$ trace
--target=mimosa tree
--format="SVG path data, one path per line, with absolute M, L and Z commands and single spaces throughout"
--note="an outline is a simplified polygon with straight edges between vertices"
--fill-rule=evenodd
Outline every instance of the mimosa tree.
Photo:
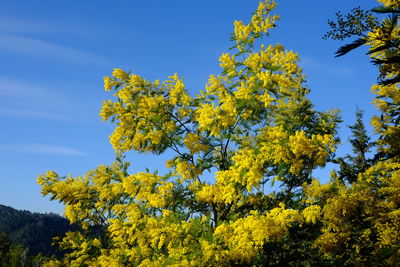
M 313 170 L 324 165 L 331 159 L 338 143 L 336 128 L 339 119 L 336 111 L 317 112 L 307 97 L 309 90 L 304 83 L 304 75 L 298 65 L 298 55 L 279 44 L 265 46 L 261 40 L 274 26 L 279 16 L 271 14 L 276 2 L 267 0 L 260 3 L 248 24 L 235 20 L 233 37 L 234 47 L 229 53 L 222 54 L 219 60 L 222 71 L 219 75 L 211 75 L 205 88 L 194 95 L 189 93 L 179 75 L 175 73 L 164 81 L 149 81 L 137 74 L 114 68 L 112 76 L 104 78 L 105 89 L 113 93 L 114 98 L 104 102 L 101 114 L 104 120 L 111 120 L 117 126 L 109 139 L 118 158 L 111 166 L 100 166 L 81 177 L 61 176 L 51 170 L 37 179 L 42 188 L 42 193 L 60 201 L 66 205 L 65 217 L 82 227 L 81 231 L 71 232 L 60 240 L 61 247 L 69 251 L 61 261 L 47 263 L 52 265 L 137 266 L 206 266 L 292 264 L 298 260 L 313 261 L 320 254 L 312 244 L 320 227 L 315 224 L 323 207 L 316 203 L 309 204 L 304 201 L 303 187 L 311 183 Z M 146 153 L 174 155 L 165 163 L 171 172 L 164 174 L 148 171 L 131 174 L 123 155 L 130 150 Z M 279 185 L 278 190 L 270 190 L 273 183 Z

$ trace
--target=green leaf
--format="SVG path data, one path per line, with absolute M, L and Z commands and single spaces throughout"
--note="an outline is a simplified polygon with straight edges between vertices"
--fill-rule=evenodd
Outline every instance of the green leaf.
M 400 13 L 400 9 L 391 7 L 379 6 L 378 7 L 372 8 L 371 11 L 377 13 Z
M 360 39 L 357 39 L 351 43 L 343 46 L 339 48 L 335 54 L 337 55 L 334 57 L 339 57 L 344 55 L 353 50 L 367 43 L 367 39 L 363 38 L 358 38 Z

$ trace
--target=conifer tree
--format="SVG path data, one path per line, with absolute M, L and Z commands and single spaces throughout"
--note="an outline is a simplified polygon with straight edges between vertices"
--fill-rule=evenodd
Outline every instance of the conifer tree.
M 344 157 L 340 157 L 335 161 L 340 164 L 339 178 L 346 181 L 350 183 L 350 184 L 356 181 L 359 173 L 362 173 L 368 169 L 372 164 L 372 159 L 368 159 L 367 153 L 371 151 L 369 150 L 373 147 L 374 143 L 370 142 L 370 138 L 367 133 L 363 120 L 363 111 L 357 109 L 356 114 L 356 121 L 354 125 L 349 126 L 352 133 L 352 137 L 348 139 L 352 146 L 353 155 L 348 154 Z

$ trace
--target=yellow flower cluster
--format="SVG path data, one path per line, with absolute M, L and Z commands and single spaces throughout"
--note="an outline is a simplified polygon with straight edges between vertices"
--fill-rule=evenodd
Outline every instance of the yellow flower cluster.
M 158 175 L 141 172 L 135 175 L 131 175 L 125 178 L 122 183 L 123 188 L 125 193 L 136 199 L 147 203 L 153 207 L 160 208 L 165 207 L 168 203 L 172 196 L 173 183 L 161 181 L 163 177 Z
M 371 123 L 374 128 L 376 133 L 383 137 L 378 140 L 379 150 L 385 153 L 390 154 L 397 155 L 400 150 L 400 127 L 391 114 L 397 114 L 398 107 L 400 104 L 400 92 L 397 84 L 393 85 L 384 86 L 382 85 L 376 85 L 372 86 L 372 92 L 377 95 L 373 102 L 379 111 L 380 110 L 382 112 L 382 116 L 378 117 L 378 116 L 373 117 Z
M 229 77 L 233 77 L 237 74 L 236 71 L 236 67 L 237 63 L 235 60 L 235 56 L 228 53 L 223 53 L 219 59 L 220 63 L 220 67 L 222 68 L 227 72 L 227 76 Z
M 368 257 L 378 253 L 380 249 L 390 248 L 399 243 L 400 237 L 398 230 L 400 226 L 400 178 L 399 163 L 388 161 L 381 161 L 370 168 L 364 173 L 359 174 L 358 181 L 349 187 L 337 180 L 321 186 L 316 179 L 305 191 L 308 203 L 316 203 L 308 207 L 302 212 L 306 222 L 314 223 L 320 220 L 323 224 L 322 232 L 313 245 L 328 255 L 337 255 L 344 258 L 348 257 L 345 261 L 350 264 L 366 263 L 370 261 Z M 368 255 L 362 253 L 370 250 Z
M 167 168 L 175 168 L 175 173 L 174 171 L 175 176 L 181 178 L 179 179 L 180 183 L 182 183 L 187 180 L 192 181 L 197 180 L 202 173 L 202 170 L 198 168 L 192 163 L 183 160 L 179 158 L 175 158 L 177 159 L 167 161 L 166 164 Z
M 190 153 L 191 154 L 195 154 L 199 152 L 203 152 L 208 150 L 209 148 L 209 146 L 205 144 L 202 144 L 202 142 L 199 135 L 195 133 L 188 133 L 185 138 L 184 141 L 185 144 L 188 149 L 189 149 Z
M 270 11 L 276 7 L 276 3 L 273 1 L 268 0 L 260 2 L 258 7 L 249 24 L 245 25 L 242 21 L 234 21 L 234 34 L 237 45 L 238 51 L 243 51 L 247 43 L 253 43 L 255 39 L 259 37 L 263 33 L 268 33 L 269 30 L 275 27 L 275 23 L 280 17 L 276 15 L 272 16 L 269 15 Z
M 250 215 L 244 218 L 239 219 L 231 223 L 222 224 L 215 229 L 214 235 L 216 240 L 228 246 L 228 256 L 232 261 L 241 263 L 243 264 L 251 262 L 252 258 L 256 256 L 262 248 L 264 244 L 270 241 L 280 240 L 286 235 L 291 224 L 299 220 L 301 218 L 297 210 L 285 209 L 283 204 L 279 208 L 275 208 L 264 214 L 260 214 L 255 211 Z
M 109 229 L 113 236 L 113 241 L 115 242 L 115 246 L 104 259 L 108 260 L 114 256 L 116 261 L 122 255 L 128 258 L 128 262 L 137 266 L 163 266 L 176 264 L 176 266 L 196 266 L 200 255 L 199 247 L 197 239 L 199 237 L 196 233 L 200 220 L 188 221 L 177 221 L 171 211 L 163 210 L 161 216 L 157 217 L 146 215 L 137 210 L 134 215 L 129 213 L 126 221 L 112 220 Z M 168 254 L 162 253 L 168 250 Z
M 292 51 L 284 51 L 282 44 L 276 44 L 275 46 L 269 45 L 266 49 L 263 45 L 259 52 L 250 54 L 245 60 L 243 64 L 251 69 L 257 73 L 263 70 L 268 72 L 270 65 L 277 66 L 281 66 L 285 69 L 285 74 L 289 74 L 298 73 L 300 69 L 296 62 L 298 59 L 298 55 Z M 264 85 L 268 84 L 267 81 L 264 81 Z
M 117 82 L 113 81 L 110 77 L 105 77 L 103 78 L 104 82 L 104 87 L 106 91 L 110 91 L 111 90 L 113 86 L 117 85 Z
M 191 100 L 190 96 L 188 95 L 183 82 L 178 76 L 176 72 L 173 76 L 168 77 L 170 80 L 165 81 L 164 84 L 168 86 L 165 87 L 169 90 L 169 102 L 171 105 L 175 105 L 179 104 L 184 106 L 188 106 Z
M 222 131 L 228 128 L 233 126 L 236 122 L 236 118 L 233 113 L 231 114 L 226 112 L 224 109 L 232 104 L 232 102 L 226 102 L 224 106 L 215 107 L 214 103 L 204 103 L 197 109 L 195 113 L 196 117 L 195 118 L 199 125 L 199 130 L 204 131 L 210 131 L 211 135 L 215 137 L 220 135 Z
M 376 0 L 386 6 L 393 7 L 399 7 L 400 5 L 399 1 L 397 0 Z
M 206 184 L 200 185 L 196 183 L 191 185 L 190 189 L 196 193 L 196 199 L 202 202 L 208 203 L 223 204 L 228 204 L 237 202 L 241 198 L 240 191 L 233 183 L 227 184 L 216 183 L 212 185 Z
M 313 205 L 306 207 L 302 212 L 302 214 L 306 223 L 316 223 L 318 219 L 319 220 L 320 220 L 321 214 L 321 207 L 317 205 Z
M 111 118 L 119 121 L 118 126 L 110 137 L 110 141 L 116 151 L 127 151 L 133 148 L 136 150 L 144 152 L 148 151 L 153 152 L 163 148 L 162 143 L 166 136 L 175 130 L 175 126 L 179 121 L 180 114 L 184 111 L 189 115 L 189 111 L 184 108 L 191 100 L 184 88 L 183 82 L 175 75 L 161 85 L 158 80 L 152 83 L 144 79 L 137 75 L 133 74 L 128 78 L 113 80 L 120 86 L 116 90 L 115 95 L 120 101 L 105 101 L 102 109 L 100 113 L 104 120 Z M 112 75 L 119 77 L 125 77 L 121 70 L 116 69 Z M 182 106 L 179 111 L 175 108 L 176 104 Z
M 124 80 L 128 79 L 128 74 L 126 73 L 121 69 L 119 69 L 115 68 L 112 74 L 113 78 L 109 77 L 103 77 L 104 83 L 104 87 L 106 91 L 110 91 L 114 86 L 118 85 L 118 79 L 120 80 Z
M 334 152 L 336 143 L 332 135 L 312 135 L 309 138 L 304 131 L 297 131 L 292 135 L 285 131 L 282 126 L 277 126 L 273 127 L 269 127 L 264 129 L 260 136 L 261 144 L 261 150 L 263 155 L 266 160 L 270 160 L 276 164 L 283 162 L 290 165 L 290 173 L 297 174 L 302 170 L 306 168 L 314 168 L 318 166 L 323 166 L 326 162 L 326 158 L 329 152 Z M 308 159 L 311 159 L 312 165 L 308 165 Z
M 114 72 L 113 70 L 112 75 L 113 76 L 117 79 L 124 80 L 128 79 L 128 74 L 124 71 L 122 69 L 114 68 Z

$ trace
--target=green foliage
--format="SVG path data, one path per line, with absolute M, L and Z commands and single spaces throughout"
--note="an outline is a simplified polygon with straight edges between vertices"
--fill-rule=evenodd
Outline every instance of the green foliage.
M 18 244 L 12 243 L 9 238 L 5 233 L 0 232 L 0 267 L 38 267 L 42 265 L 46 259 L 46 257 L 43 257 L 41 253 L 35 256 L 29 253 L 29 249 L 25 248 Z
M 356 7 L 351 10 L 348 14 L 344 15 L 339 11 L 335 14 L 336 16 L 336 21 L 328 20 L 328 24 L 331 29 L 325 34 L 323 38 L 326 39 L 331 38 L 335 40 L 343 40 L 347 38 L 356 36 L 365 38 L 367 35 L 366 33 L 373 30 L 378 24 L 378 19 L 374 16 L 373 16 L 372 12 L 363 10 L 361 7 Z
M 344 16 L 339 12 L 336 13 L 336 21 L 331 20 L 327 21 L 331 29 L 324 36 L 325 39 L 331 38 L 335 40 L 343 40 L 348 38 L 357 37 L 354 41 L 339 48 L 336 53 L 337 57 L 342 56 L 359 47 L 364 45 L 371 46 L 367 54 L 371 56 L 371 61 L 378 66 L 380 74 L 378 77 L 381 85 L 390 85 L 400 82 L 400 48 L 399 25 L 398 19 L 400 14 L 398 4 L 396 5 L 385 5 L 377 7 L 369 11 L 364 10 L 359 7 L 355 8 L 349 13 Z M 382 14 L 389 15 L 379 23 L 378 17 L 373 14 L 377 15 Z M 380 1 L 384 3 L 387 1 Z
M 363 120 L 363 111 L 357 109 L 356 114 L 356 120 L 355 124 L 349 127 L 352 133 L 352 137 L 348 139 L 352 146 L 353 155 L 348 154 L 344 157 L 340 157 L 334 162 L 340 164 L 339 178 L 344 181 L 350 182 L 350 184 L 356 181 L 359 173 L 365 172 L 373 163 L 373 159 L 368 158 L 367 154 L 376 143 L 371 142 L 370 138 L 367 134 Z
M 19 245 L 25 249 L 31 255 L 36 255 L 40 253 L 44 256 L 56 255 L 60 256 L 63 254 L 54 246 L 52 246 L 53 238 L 57 236 L 63 236 L 68 231 L 72 229 L 72 228 L 67 220 L 55 214 L 48 214 L 32 213 L 28 211 L 20 211 L 0 204 L 0 232 L 4 233 L 11 244 Z

